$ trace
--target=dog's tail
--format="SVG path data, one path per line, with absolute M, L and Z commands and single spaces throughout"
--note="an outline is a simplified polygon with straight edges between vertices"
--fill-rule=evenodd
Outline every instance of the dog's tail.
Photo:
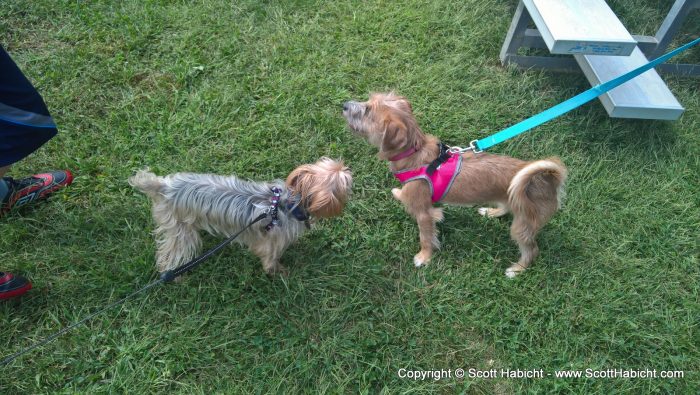
M 139 171 L 133 176 L 128 179 L 129 184 L 153 199 L 158 198 L 165 185 L 162 177 L 158 177 L 155 173 L 150 172 L 148 168 Z
M 515 215 L 524 215 L 538 228 L 544 225 L 551 216 L 560 208 L 564 193 L 564 185 L 568 174 L 567 169 L 559 158 L 554 157 L 530 163 L 518 171 L 511 181 L 508 190 L 509 205 Z

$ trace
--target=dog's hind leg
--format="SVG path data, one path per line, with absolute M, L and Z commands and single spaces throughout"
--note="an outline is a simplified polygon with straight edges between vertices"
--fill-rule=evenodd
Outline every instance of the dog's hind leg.
M 516 215 L 511 228 L 511 236 L 518 245 L 521 254 L 518 262 L 514 264 L 506 270 L 506 276 L 512 278 L 526 270 L 539 253 L 538 247 L 536 240 L 538 229 L 536 225 L 530 221 L 523 215 Z
M 159 227 L 156 232 L 158 245 L 156 263 L 159 271 L 162 272 L 174 269 L 190 260 L 195 256 L 201 245 L 201 239 L 199 234 L 195 228 L 190 225 L 178 223 L 176 225 L 167 228 Z
M 192 259 L 201 247 L 201 238 L 196 228 L 192 225 L 180 221 L 173 212 L 173 208 L 165 202 L 154 202 L 153 209 L 153 217 L 157 225 L 155 232 L 157 245 L 156 260 L 157 269 L 161 272 L 174 269 Z

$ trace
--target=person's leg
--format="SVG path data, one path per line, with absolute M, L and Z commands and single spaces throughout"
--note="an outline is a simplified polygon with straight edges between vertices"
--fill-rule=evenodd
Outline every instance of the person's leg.
M 16 276 L 10 273 L 0 272 L 0 300 L 22 295 L 32 288 L 32 283 L 22 276 Z M 7 166 L 0 167 L 0 201 L 1 203 L 9 192 L 9 187 L 2 177 L 6 174 L 10 167 L 9 165 Z
M 2 179 L 5 174 L 6 174 L 10 167 L 9 164 L 8 166 L 0 167 L 0 202 L 4 201 L 6 196 L 9 192 L 9 185 Z
M 10 165 L 26 157 L 57 134 L 56 126 L 41 96 L 17 66 L 4 49 L 0 45 L 0 216 L 11 208 L 20 206 L 44 198 L 58 189 L 71 183 L 74 178 L 69 171 L 53 171 L 19 179 L 5 177 Z
M 22 159 L 36 150 L 54 136 L 57 132 L 56 126 L 42 98 L 4 49 L 0 45 L 0 216 L 9 209 L 44 197 L 61 187 L 70 184 L 73 178 L 70 172 L 64 171 L 47 173 L 16 180 L 5 176 L 12 164 Z M 32 287 L 31 282 L 23 277 L 0 271 L 0 300 L 22 295 Z

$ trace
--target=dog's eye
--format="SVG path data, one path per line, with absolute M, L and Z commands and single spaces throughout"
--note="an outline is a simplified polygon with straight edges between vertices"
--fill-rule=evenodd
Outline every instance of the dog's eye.
M 366 106 L 365 108 L 364 115 L 370 114 L 369 113 L 371 109 L 369 106 Z

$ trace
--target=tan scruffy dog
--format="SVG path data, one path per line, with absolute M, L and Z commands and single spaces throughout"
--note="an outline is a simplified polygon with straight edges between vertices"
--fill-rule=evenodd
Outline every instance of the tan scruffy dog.
M 181 173 L 160 177 L 146 170 L 140 171 L 129 179 L 130 184 L 150 197 L 153 202 L 153 217 L 157 225 L 156 234 L 158 247 L 156 260 L 159 271 L 163 272 L 174 269 L 190 260 L 201 248 L 200 230 L 217 236 L 228 237 L 242 229 L 262 213 L 268 212 L 270 220 L 262 220 L 263 225 L 254 225 L 241 234 L 236 241 L 247 246 L 261 259 L 264 270 L 269 274 L 280 273 L 285 275 L 287 271 L 278 261 L 289 245 L 297 240 L 309 227 L 309 219 L 324 218 L 340 215 L 351 193 L 352 177 L 349 169 L 340 162 L 327 158 L 321 158 L 317 163 L 300 165 L 288 175 L 286 181 L 259 182 L 243 180 L 233 175 L 226 176 L 207 174 Z
M 434 248 L 439 248 L 435 223 L 443 219 L 442 209 L 432 206 L 437 202 L 456 205 L 492 204 L 495 208 L 479 208 L 479 213 L 488 217 L 500 217 L 511 211 L 514 217 L 510 235 L 518 244 L 521 255 L 519 261 L 506 270 L 506 276 L 513 277 L 526 269 L 539 253 L 536 238 L 538 232 L 559 208 L 567 173 L 567 169 L 557 157 L 529 162 L 509 157 L 484 153 L 450 153 L 436 137 L 422 133 L 413 115 L 411 106 L 406 99 L 391 93 L 372 94 L 367 102 L 346 102 L 343 107 L 343 114 L 351 130 L 379 149 L 379 158 L 390 161 L 390 169 L 403 185 L 401 189 L 396 188 L 392 190 L 393 195 L 417 221 L 419 227 L 421 251 L 413 258 L 416 267 L 429 263 Z

